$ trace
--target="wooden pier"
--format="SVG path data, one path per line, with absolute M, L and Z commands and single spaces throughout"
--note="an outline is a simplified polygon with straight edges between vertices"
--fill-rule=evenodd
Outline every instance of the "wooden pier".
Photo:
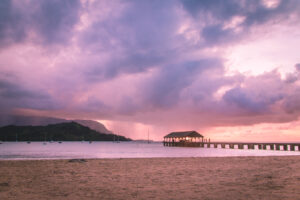
M 239 149 L 249 149 L 268 150 L 272 150 L 295 151 L 300 151 L 300 143 L 270 143 L 248 142 L 211 142 L 210 139 L 205 139 L 204 136 L 195 131 L 185 131 L 183 132 L 173 132 L 165 136 L 164 137 L 163 145 L 165 146 L 172 147 L 200 147 L 204 148 L 204 147 L 208 148 Z
M 231 149 L 245 149 L 272 150 L 295 151 L 300 151 L 300 143 L 259 143 L 229 142 L 202 142 L 182 141 L 164 141 L 163 144 L 164 146 L 173 147 L 200 147 L 205 148 L 203 147 L 210 148 L 221 148 L 226 149 L 224 148 Z

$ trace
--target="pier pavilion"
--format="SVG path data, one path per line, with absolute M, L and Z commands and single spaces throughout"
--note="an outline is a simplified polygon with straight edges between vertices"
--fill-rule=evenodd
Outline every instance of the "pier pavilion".
M 164 146 L 175 146 L 192 147 L 200 147 L 203 143 L 203 139 L 204 137 L 202 135 L 195 131 L 186 131 L 182 132 L 172 132 L 164 137 Z
M 227 148 L 230 149 L 243 149 L 245 148 L 251 150 L 251 149 L 266 150 L 299 151 L 300 151 L 300 143 L 281 143 L 247 142 L 211 142 L 210 139 L 205 139 L 202 135 L 195 131 L 187 131 L 183 132 L 173 132 L 165 136 L 164 137 L 163 145 L 165 146 L 176 147 L 197 147 L 216 148 L 220 147 L 223 149 Z

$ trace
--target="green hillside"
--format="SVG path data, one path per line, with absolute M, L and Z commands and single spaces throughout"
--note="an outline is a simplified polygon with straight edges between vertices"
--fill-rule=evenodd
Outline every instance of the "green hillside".
M 75 122 L 70 122 L 66 123 L 53 124 L 45 126 L 16 126 L 12 125 L 8 126 L 0 127 L 0 141 L 17 141 L 15 140 L 22 141 L 83 141 L 81 140 L 90 141 L 112 141 L 116 140 L 123 141 L 130 141 L 131 139 L 121 136 L 112 134 L 108 134 L 100 133 L 89 128 L 81 125 Z

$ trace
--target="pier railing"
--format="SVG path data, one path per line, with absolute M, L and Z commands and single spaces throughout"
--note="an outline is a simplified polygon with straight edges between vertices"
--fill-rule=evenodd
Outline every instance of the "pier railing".
M 295 151 L 300 151 L 300 143 L 258 143 L 234 142 L 191 142 L 187 141 L 173 142 L 169 142 L 165 141 L 163 142 L 164 146 L 175 147 L 195 147 L 218 148 L 239 149 L 243 149 L 247 148 L 247 149 L 274 150 Z

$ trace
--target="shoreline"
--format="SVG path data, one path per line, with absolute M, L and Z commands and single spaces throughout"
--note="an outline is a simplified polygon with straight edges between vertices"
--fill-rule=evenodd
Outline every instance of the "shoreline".
M 152 158 L 128 158 L 96 159 L 69 159 L 47 160 L 0 160 L 0 195 L 4 199 L 300 199 L 300 192 L 298 188 L 300 181 L 300 156 L 237 156 L 230 157 Z
M 300 157 L 300 155 L 298 154 L 296 155 L 258 155 L 252 156 L 254 155 L 244 156 L 239 156 L 241 155 L 236 156 L 232 155 L 233 156 L 206 156 L 200 157 L 202 156 L 196 157 L 175 157 L 177 156 L 171 157 L 108 157 L 98 158 L 80 157 L 73 157 L 53 158 L 4 158 L 4 159 L 0 157 L 0 162 L 5 161 L 44 161 L 67 160 L 77 159 L 92 160 L 109 160 L 131 159 L 175 159 L 194 158 L 241 158 L 261 157 Z

